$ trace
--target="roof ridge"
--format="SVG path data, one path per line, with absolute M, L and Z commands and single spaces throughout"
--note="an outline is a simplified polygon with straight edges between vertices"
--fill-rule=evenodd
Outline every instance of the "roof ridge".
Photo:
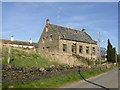
M 13 42 L 18 42 L 29 43 L 29 40 L 28 42 L 26 41 L 21 41 L 15 40 L 13 41 L 5 39 L 0 39 L 0 40 Z M 34 41 L 33 43 L 35 43 Z

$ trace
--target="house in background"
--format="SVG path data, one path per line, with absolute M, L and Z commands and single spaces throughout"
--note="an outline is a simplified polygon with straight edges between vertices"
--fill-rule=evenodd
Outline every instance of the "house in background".
M 56 53 L 65 54 L 76 54 L 82 56 L 86 58 L 93 59 L 97 59 L 97 53 L 98 51 L 97 42 L 95 41 L 87 34 L 85 29 L 82 29 L 81 31 L 65 27 L 52 24 L 50 24 L 50 20 L 48 19 L 46 20 L 46 24 L 45 26 L 42 34 L 39 40 L 38 45 L 38 51 L 40 52 L 44 51 Z
M 11 47 L 15 47 L 26 48 L 30 48 L 30 49 L 34 48 L 38 48 L 38 47 L 37 43 L 33 43 L 31 39 L 30 38 L 29 42 L 21 41 L 14 40 L 14 36 L 11 36 L 10 40 L 1 39 L 2 44 L 3 46 L 7 46 L 10 45 Z

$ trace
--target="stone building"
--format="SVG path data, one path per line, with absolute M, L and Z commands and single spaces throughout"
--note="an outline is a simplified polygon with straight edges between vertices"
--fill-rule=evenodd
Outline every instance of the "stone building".
M 66 54 L 75 54 L 91 59 L 97 59 L 97 42 L 95 41 L 87 34 L 85 29 L 82 29 L 81 31 L 65 27 L 52 24 L 50 24 L 50 20 L 48 19 L 46 20 L 46 24 L 45 26 L 42 34 L 38 43 L 38 46 L 39 52 L 46 51 L 55 53 Z

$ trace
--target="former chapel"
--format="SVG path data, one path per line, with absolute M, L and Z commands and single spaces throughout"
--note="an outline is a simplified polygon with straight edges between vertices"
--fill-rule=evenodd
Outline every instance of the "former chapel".
M 43 51 L 53 52 L 56 53 L 60 53 L 65 54 L 63 53 L 70 54 L 76 54 L 82 56 L 86 58 L 93 59 L 97 59 L 97 42 L 92 39 L 86 32 L 85 29 L 79 30 L 77 30 L 65 27 L 52 24 L 51 24 L 49 19 L 46 20 L 46 24 L 45 26 L 42 34 L 38 43 L 38 48 L 40 52 Z

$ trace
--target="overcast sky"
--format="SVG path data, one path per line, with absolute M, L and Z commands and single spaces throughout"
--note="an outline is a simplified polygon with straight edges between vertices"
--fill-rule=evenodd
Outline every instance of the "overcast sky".
M 7 2 L 3 2 L 2 7 L 2 20 L 3 18 L 2 24 L 3 28 L 2 29 L 2 38 L 5 39 L 10 39 L 10 36 L 14 34 L 15 40 L 24 41 L 29 41 L 30 37 L 33 41 L 34 42 L 38 42 L 39 39 L 42 33 L 44 27 L 46 23 L 46 19 L 48 18 L 50 19 L 50 23 L 53 24 L 67 27 L 75 29 L 80 30 L 83 28 L 85 28 L 87 33 L 95 40 L 97 41 L 97 35 L 99 31 L 101 34 L 101 40 L 105 40 L 103 41 L 105 42 L 101 43 L 101 46 L 106 48 L 108 38 L 109 38 L 113 46 L 116 47 L 118 46 L 118 3 L 116 2 L 91 2 L 92 3 L 84 2 L 62 2 L 36 2 L 37 3 L 29 2 Z

